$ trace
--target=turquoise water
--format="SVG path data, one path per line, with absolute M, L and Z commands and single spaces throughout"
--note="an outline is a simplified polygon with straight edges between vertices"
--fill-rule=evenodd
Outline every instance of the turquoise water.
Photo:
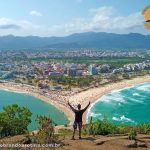
M 112 91 L 112 92 L 102 97 L 89 109 L 88 116 L 88 121 L 90 120 L 91 116 L 93 117 L 93 121 L 99 120 L 103 120 L 105 118 L 110 122 L 118 124 L 130 124 L 134 125 L 144 123 L 150 123 L 150 82 L 147 83 L 139 84 L 132 87 L 126 88 L 125 89 Z
M 4 72 L 0 71 L 0 77 L 5 74 Z
M 32 113 L 32 122 L 29 126 L 29 130 L 31 131 L 32 130 L 37 129 L 37 124 L 35 120 L 36 120 L 37 115 L 45 115 L 51 117 L 55 123 L 59 125 L 63 125 L 69 122 L 66 116 L 61 112 L 53 106 L 44 102 L 39 99 L 36 98 L 32 96 L 30 96 L 24 93 L 18 93 L 2 90 L 0 88 L 0 111 L 2 111 L 4 106 L 5 106 L 13 104 L 18 104 L 19 106 L 23 106 L 29 108 Z

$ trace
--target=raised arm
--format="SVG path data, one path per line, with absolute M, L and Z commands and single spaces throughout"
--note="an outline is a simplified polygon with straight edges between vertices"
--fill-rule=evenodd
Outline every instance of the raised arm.
M 90 104 L 90 100 L 88 104 L 83 110 L 86 111 Z
M 72 108 L 72 106 L 69 102 L 68 100 L 68 104 L 72 111 L 75 112 L 76 110 L 76 108 L 75 110 L 73 106 Z

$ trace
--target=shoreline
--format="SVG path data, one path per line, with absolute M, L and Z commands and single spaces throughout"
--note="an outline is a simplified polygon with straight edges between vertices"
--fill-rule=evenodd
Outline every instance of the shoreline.
M 65 102 L 67 103 L 68 99 L 73 106 L 79 104 L 77 103 L 81 103 L 83 109 L 86 105 L 87 105 L 89 101 L 91 101 L 91 105 L 85 113 L 84 112 L 83 119 L 83 123 L 86 123 L 87 119 L 88 110 L 92 107 L 92 105 L 103 96 L 111 92 L 112 91 L 130 87 L 135 85 L 138 84 L 146 82 L 150 82 L 150 75 L 145 75 L 147 76 L 141 76 L 134 78 L 130 80 L 124 79 L 124 80 L 113 83 L 107 84 L 100 87 L 95 87 L 78 93 L 70 96 L 65 96 Z M 60 104 L 60 103 L 56 101 L 51 99 L 45 95 L 41 94 L 40 93 L 37 87 L 26 87 L 20 84 L 21 85 L 17 84 L 8 82 L 6 83 L 0 83 L 0 89 L 3 90 L 8 90 L 14 92 L 31 95 L 47 103 L 52 105 L 65 114 L 68 119 L 70 122 L 70 124 L 72 124 L 74 119 L 74 115 L 67 105 Z
M 82 108 L 83 108 L 87 105 L 90 100 L 91 102 L 91 104 L 87 111 L 84 113 L 83 118 L 83 123 L 86 123 L 87 119 L 88 110 L 89 110 L 91 106 L 103 96 L 111 92 L 111 91 L 118 90 L 125 88 L 126 88 L 139 84 L 146 82 L 150 82 L 150 75 L 145 75 L 147 76 L 142 76 L 134 78 L 130 80 L 124 79 L 124 80 L 113 83 L 108 84 L 104 85 L 103 85 L 100 87 L 93 88 L 86 91 L 84 91 L 80 93 L 78 93 L 78 94 L 71 97 L 70 98 L 70 102 L 71 102 L 75 104 L 80 103 L 82 103 Z M 78 100 L 81 98 L 83 100 Z
M 67 118 L 69 121 L 69 122 L 73 119 L 73 115 L 70 112 L 71 110 L 63 105 L 60 104 L 56 102 L 51 100 L 47 97 L 41 94 L 37 91 L 35 91 L 25 90 L 22 86 L 21 88 L 19 84 L 18 86 L 20 87 L 18 88 L 17 89 L 16 84 L 11 83 L 7 82 L 9 83 L 0 83 L 0 90 L 4 90 L 5 91 L 18 93 L 22 94 L 26 94 L 37 98 L 40 100 L 53 106 L 63 113 L 64 113 Z

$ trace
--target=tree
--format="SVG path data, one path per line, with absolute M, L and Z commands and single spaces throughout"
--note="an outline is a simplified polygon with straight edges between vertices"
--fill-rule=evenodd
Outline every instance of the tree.
M 110 76 L 110 80 L 113 82 L 117 82 L 119 79 L 119 78 L 117 74 L 113 74 Z
M 27 132 L 28 132 L 28 128 L 27 128 L 28 126 L 31 122 L 31 118 L 30 118 L 32 114 L 29 109 L 28 109 L 24 107 L 20 107 L 16 104 L 12 104 L 14 105 L 7 106 L 3 108 L 4 112 L 1 112 L 0 115 L 0 135 L 1 137 L 10 136 L 21 134 L 23 134 Z
M 102 80 L 102 77 L 100 76 L 96 76 L 94 79 L 94 86 L 98 86 Z
M 126 73 L 124 75 L 123 73 L 123 78 L 126 79 L 130 79 L 130 75 Z

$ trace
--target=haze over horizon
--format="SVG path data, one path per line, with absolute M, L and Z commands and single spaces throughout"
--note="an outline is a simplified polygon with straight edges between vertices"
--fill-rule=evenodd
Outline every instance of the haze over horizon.
M 12 34 L 0 35 L 0 37 L 3 37 L 1 38 L 6 37 L 18 37 L 23 38 L 30 37 L 45 38 L 64 38 L 76 35 L 80 35 L 93 34 L 104 34 L 102 33 L 106 34 L 110 35 L 108 34 L 119 35 L 137 35 L 150 36 L 150 33 L 145 34 L 136 32 L 123 33 L 119 33 L 107 32 L 102 32 L 90 31 L 88 32 L 77 32 L 66 35 L 55 35 L 57 36 L 53 35 L 46 36 L 34 35 L 16 35 Z
M 116 0 L 99 0 L 92 1 L 88 0 L 64 0 L 58 1 L 60 0 L 50 1 L 46 0 L 44 2 L 40 0 L 39 1 L 33 0 L 32 1 L 28 0 L 25 2 L 18 0 L 6 0 L 1 2 L 0 9 L 0 30 L 1 36 L 6 35 L 25 36 L 29 36 L 29 35 L 45 37 L 56 36 L 65 36 L 70 35 L 74 33 L 93 32 L 102 32 L 124 34 L 133 33 L 150 34 L 150 31 L 145 29 L 143 24 L 144 20 L 143 16 L 141 15 L 141 11 L 149 4 L 148 0 L 136 1 L 138 0 L 126 0 L 122 1 Z

